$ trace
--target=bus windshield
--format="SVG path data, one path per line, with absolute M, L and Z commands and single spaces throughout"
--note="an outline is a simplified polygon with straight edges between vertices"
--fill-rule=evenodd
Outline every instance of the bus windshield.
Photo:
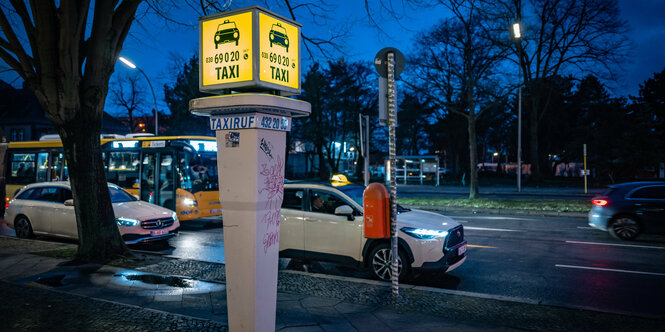
M 181 159 L 178 172 L 180 178 L 181 188 L 194 193 L 202 191 L 219 191 L 217 163 L 217 157 L 216 153 L 206 152 L 202 152 L 198 153 L 194 151 L 189 153 L 186 152 Z

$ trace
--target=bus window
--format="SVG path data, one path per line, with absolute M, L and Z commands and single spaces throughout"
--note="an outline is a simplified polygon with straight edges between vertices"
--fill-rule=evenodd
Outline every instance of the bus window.
M 9 183 L 23 184 L 27 184 L 35 182 L 35 173 L 34 171 L 36 167 L 35 160 L 35 154 L 25 154 L 17 153 L 12 155 L 11 162 L 11 170 Z
M 48 153 L 39 153 L 37 159 L 37 173 L 36 182 L 43 182 L 48 181 L 48 170 L 49 166 L 48 161 Z
M 68 174 L 66 164 L 66 162 L 62 153 L 52 153 L 51 157 L 52 159 L 52 169 L 50 181 L 68 181 Z
M 142 164 L 141 177 L 141 182 L 140 199 L 151 203 L 155 203 L 155 177 L 155 170 L 156 158 L 155 154 L 150 153 L 146 153 L 143 160 Z
M 176 169 L 180 184 L 179 187 L 190 192 L 192 188 L 192 181 L 189 168 L 192 157 L 191 153 L 187 153 L 186 151 L 179 153 L 180 159 L 179 157 L 179 162 Z
M 160 156 L 159 183 L 159 205 L 163 206 L 170 209 L 175 209 L 174 199 L 174 195 L 173 166 L 173 159 L 172 155 L 161 153 Z
M 140 161 L 139 158 L 139 152 L 133 151 L 119 151 L 117 152 L 113 151 L 109 153 L 107 172 L 107 179 L 108 181 L 116 184 L 121 187 L 130 189 L 134 188 L 138 188 L 139 166 Z

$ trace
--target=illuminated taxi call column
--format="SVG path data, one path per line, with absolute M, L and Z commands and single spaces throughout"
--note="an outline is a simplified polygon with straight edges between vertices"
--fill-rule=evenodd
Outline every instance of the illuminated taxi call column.
M 191 100 L 189 107 L 193 114 L 210 117 L 209 127 L 216 132 L 220 189 L 223 217 L 229 327 L 231 331 L 275 331 L 280 212 L 283 196 L 286 132 L 290 130 L 292 117 L 309 115 L 311 108 L 309 103 L 285 96 L 300 94 L 300 24 L 256 6 L 200 18 L 199 24 L 200 40 L 199 87 L 202 92 L 217 94 L 216 96 Z

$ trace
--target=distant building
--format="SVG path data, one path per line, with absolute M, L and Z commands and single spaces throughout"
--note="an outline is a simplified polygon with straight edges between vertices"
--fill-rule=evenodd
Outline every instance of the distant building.
M 34 93 L 28 87 L 17 89 L 6 83 L 0 80 L 0 127 L 9 141 L 24 141 L 39 140 L 40 137 L 47 134 L 57 134 L 52 123 L 46 116 Z M 104 112 L 102 123 L 102 134 L 125 134 L 129 133 L 128 128 L 109 114 Z

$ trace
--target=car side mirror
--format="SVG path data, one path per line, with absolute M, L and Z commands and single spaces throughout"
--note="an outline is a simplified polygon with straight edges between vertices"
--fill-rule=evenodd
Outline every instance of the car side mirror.
M 338 207 L 335 209 L 335 215 L 346 216 L 349 221 L 351 221 L 355 220 L 354 216 L 353 215 L 353 209 L 351 206 L 347 205 L 343 205 Z
M 67 206 L 74 206 L 74 200 L 72 199 L 68 199 L 64 201 L 64 205 Z

